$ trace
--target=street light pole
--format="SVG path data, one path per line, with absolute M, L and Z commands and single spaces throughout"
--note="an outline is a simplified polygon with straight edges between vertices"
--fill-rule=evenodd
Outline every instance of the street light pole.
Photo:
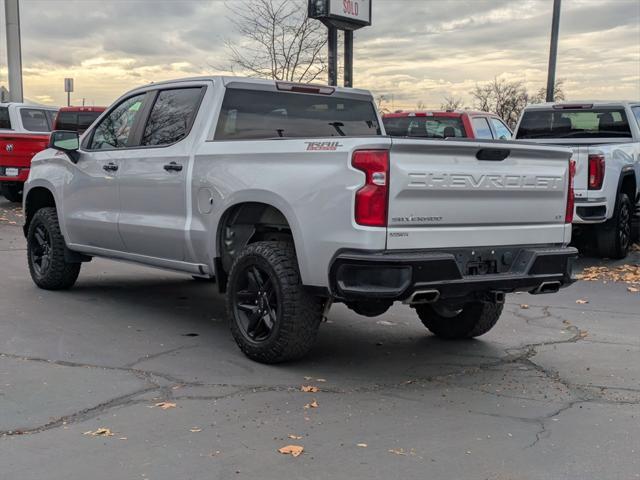
M 15 102 L 23 102 L 23 97 L 22 68 L 21 53 L 19 6 L 19 0 L 5 0 L 5 11 L 6 33 L 9 97 L 10 101 Z
M 554 0 L 553 9 L 552 28 L 551 32 L 550 49 L 548 69 L 548 74 L 546 94 L 546 102 L 553 102 L 554 100 L 556 65 L 560 18 L 561 0 Z

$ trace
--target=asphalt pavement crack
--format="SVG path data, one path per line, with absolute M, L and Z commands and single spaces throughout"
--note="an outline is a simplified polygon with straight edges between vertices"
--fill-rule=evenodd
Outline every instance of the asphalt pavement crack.
M 139 403 L 146 402 L 146 400 L 136 400 L 136 397 L 146 393 L 159 390 L 159 386 L 149 386 L 131 393 L 117 397 L 94 406 L 55 419 L 43 425 L 31 428 L 7 430 L 0 430 L 0 437 L 7 437 L 20 435 L 35 434 L 67 425 L 91 419 L 107 411 L 117 407 L 129 406 Z

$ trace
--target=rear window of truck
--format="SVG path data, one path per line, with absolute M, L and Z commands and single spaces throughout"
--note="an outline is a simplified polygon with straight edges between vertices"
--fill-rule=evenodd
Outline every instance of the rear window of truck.
M 342 136 L 379 136 L 381 132 L 373 105 L 370 101 L 302 93 L 275 92 L 227 88 L 215 134 L 215 140 L 242 140 L 280 138 L 304 138 Z
M 23 128 L 28 131 L 35 132 L 50 132 L 53 121 L 54 112 L 43 110 L 28 108 L 20 108 L 20 115 L 22 120 Z
M 631 137 L 628 119 L 623 108 L 599 108 L 590 110 L 580 109 L 552 109 L 548 110 L 532 109 L 524 112 L 516 137 L 520 139 L 547 138 L 596 138 Z
M 59 113 L 56 119 L 55 128 L 59 130 L 66 130 L 83 132 L 92 124 L 94 120 L 100 116 L 102 112 L 82 112 L 64 111 Z
M 442 139 L 448 137 L 467 137 L 461 117 L 440 117 L 436 116 L 426 117 L 420 117 L 389 117 L 383 119 L 386 133 L 391 136 L 404 137 L 412 137 Z
M 12 129 L 10 120 L 8 107 L 0 107 L 0 129 Z

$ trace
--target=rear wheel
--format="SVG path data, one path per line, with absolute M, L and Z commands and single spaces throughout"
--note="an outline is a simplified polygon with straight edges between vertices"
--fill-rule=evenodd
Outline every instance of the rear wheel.
M 450 308 L 442 304 L 422 304 L 415 307 L 419 317 L 424 325 L 436 336 L 446 339 L 460 339 L 476 337 L 487 333 L 497 322 L 503 310 L 503 304 L 480 302 L 470 302 L 458 309 Z
M 22 202 L 22 198 L 23 184 L 6 184 L 1 186 L 1 192 L 4 197 L 11 202 L 18 203 Z
M 290 242 L 274 241 L 265 241 L 248 245 L 236 258 L 229 272 L 227 299 L 227 309 L 232 333 L 239 347 L 250 358 L 261 363 L 274 363 L 301 358 L 310 350 L 315 340 L 322 317 L 323 305 L 322 299 L 309 294 L 302 286 L 294 248 Z
M 27 236 L 27 245 L 28 263 L 31 276 L 34 282 L 38 287 L 49 290 L 67 289 L 73 286 L 80 272 L 81 263 L 70 263 L 65 260 L 65 243 L 59 227 L 56 209 L 48 206 L 37 211 L 30 223 Z
M 596 235 L 598 254 L 602 257 L 614 259 L 621 259 L 627 256 L 631 244 L 632 232 L 632 216 L 633 211 L 631 201 L 626 193 L 619 192 L 616 201 L 616 206 L 613 217 L 598 228 Z

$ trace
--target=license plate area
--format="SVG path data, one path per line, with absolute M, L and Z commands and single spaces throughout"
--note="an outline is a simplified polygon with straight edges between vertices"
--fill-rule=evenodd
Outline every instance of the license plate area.
M 495 274 L 499 273 L 496 259 L 482 260 L 481 258 L 478 260 L 474 260 L 467 262 L 466 267 L 464 274 L 466 276 L 473 276 L 480 275 Z
M 19 174 L 19 168 L 15 168 L 9 167 L 4 169 L 4 176 L 13 177 L 17 177 Z
M 526 264 L 527 260 L 520 255 L 523 249 L 510 247 L 497 247 L 495 248 L 467 249 L 455 253 L 456 261 L 463 276 L 470 277 L 508 273 L 521 270 Z

